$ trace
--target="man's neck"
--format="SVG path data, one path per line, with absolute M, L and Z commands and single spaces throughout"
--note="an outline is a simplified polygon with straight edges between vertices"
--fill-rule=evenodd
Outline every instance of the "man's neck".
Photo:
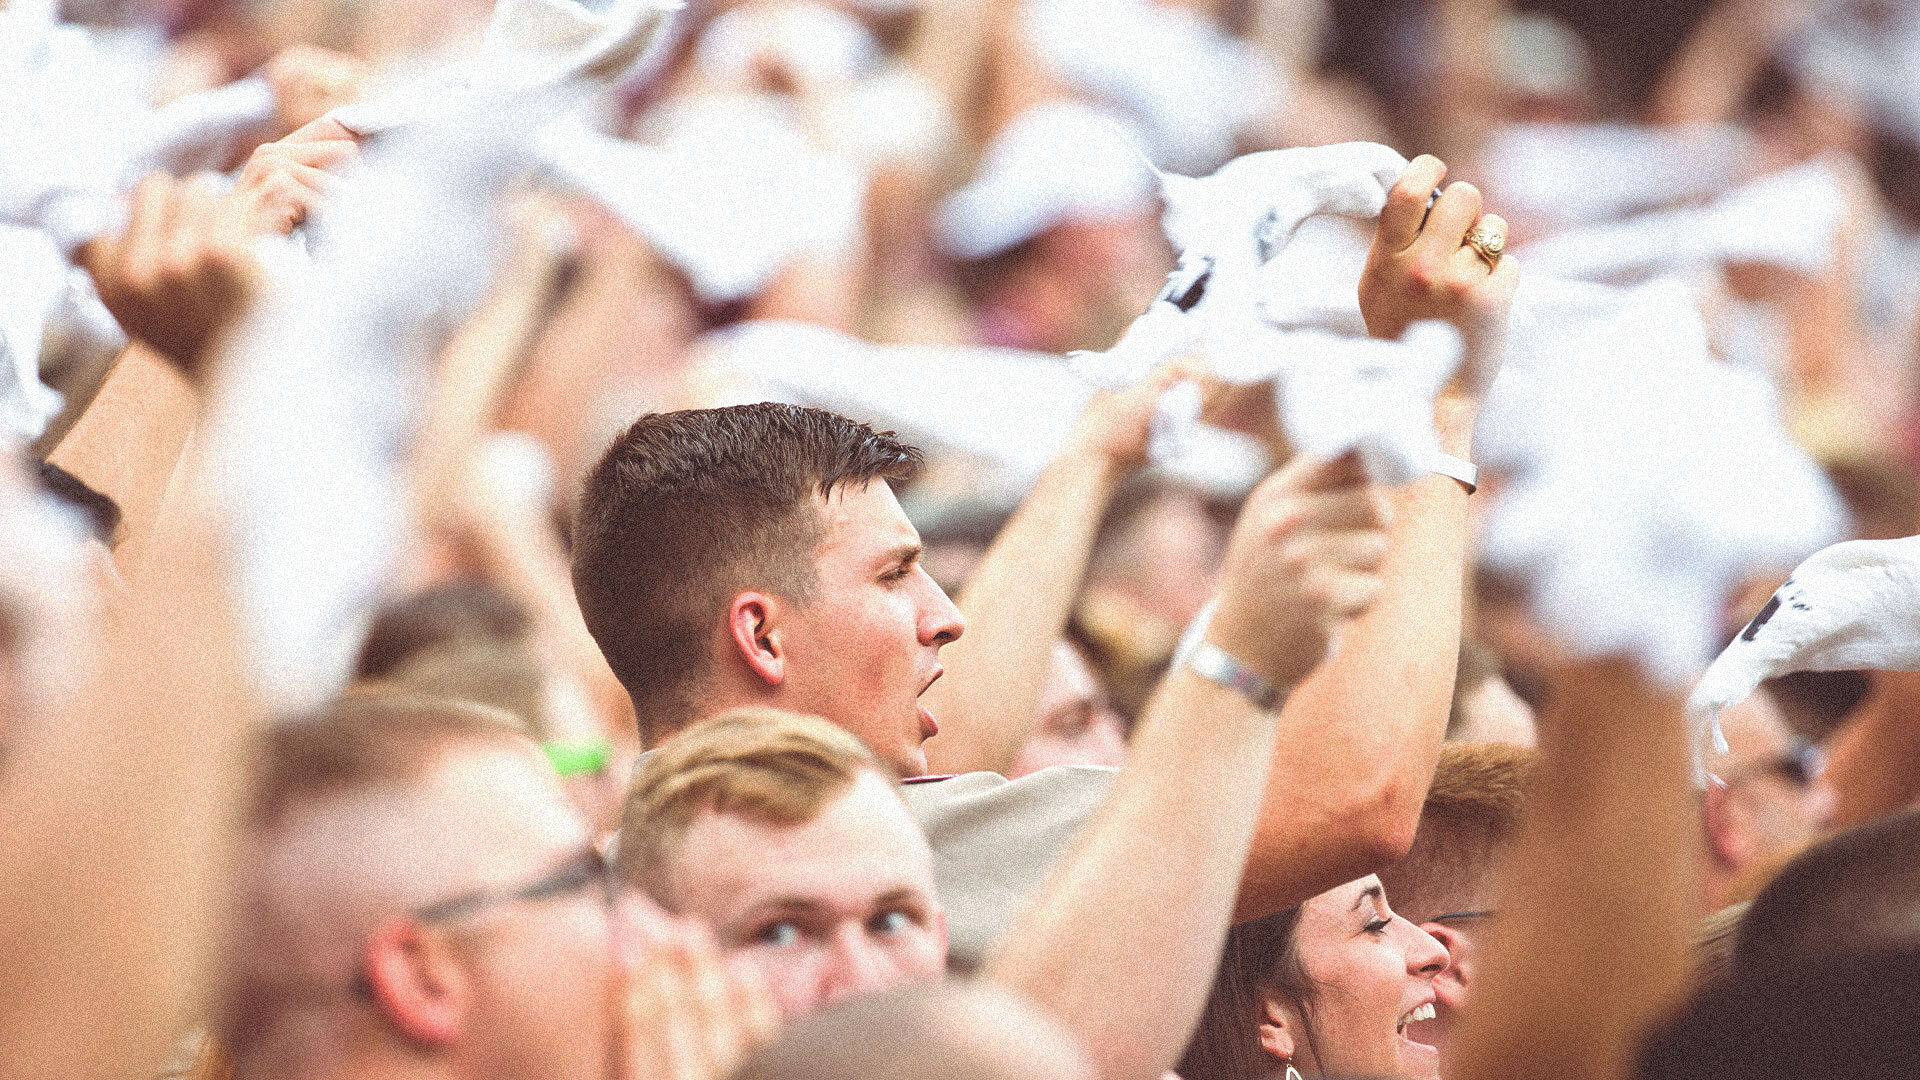
M 235 1062 L 232 1080 L 460 1080 L 456 1071 L 438 1056 L 423 1056 L 373 1050 L 336 1052 L 309 1047 L 305 1051 L 288 1045 L 277 1050 L 266 1049 Z

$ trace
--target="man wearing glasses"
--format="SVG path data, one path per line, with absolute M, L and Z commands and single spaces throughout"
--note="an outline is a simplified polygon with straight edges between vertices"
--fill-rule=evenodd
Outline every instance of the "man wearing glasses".
M 1824 756 L 1816 746 L 1793 733 L 1765 688 L 1721 713 L 1721 724 L 1729 745 L 1729 754 L 1707 763 L 1713 775 L 1706 792 L 1704 819 L 1704 910 L 1710 911 L 1750 898 L 1785 861 L 1827 833 L 1834 810 L 1834 793 L 1824 779 Z
M 235 1064 L 235 1078 L 359 1077 L 604 1079 L 626 1075 L 637 1056 L 625 1043 L 622 1022 L 630 1011 L 619 950 L 633 935 L 634 912 L 616 894 L 604 862 L 536 744 L 487 710 L 439 702 L 372 698 L 345 701 L 316 720 L 279 726 L 266 736 L 238 882 L 227 996 L 217 1036 Z M 734 1030 L 752 1021 L 755 1009 L 738 987 L 729 987 Z

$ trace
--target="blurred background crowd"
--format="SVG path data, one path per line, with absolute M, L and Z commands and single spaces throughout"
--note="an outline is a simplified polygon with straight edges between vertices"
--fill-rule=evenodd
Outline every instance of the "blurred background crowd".
M 965 603 L 972 568 L 1064 445 L 1093 392 L 1059 357 L 1108 349 L 1155 299 L 1180 255 L 1162 230 L 1163 174 L 1202 177 L 1251 152 L 1364 140 L 1439 158 L 1500 214 L 1522 275 L 1682 295 L 1697 314 L 1700 350 L 1760 403 L 1605 394 L 1556 404 L 1635 476 L 1690 452 L 1663 432 L 1707 431 L 1738 454 L 1741 418 L 1761 414 L 1806 471 L 1783 507 L 1718 504 L 1710 476 L 1690 509 L 1663 519 L 1640 502 L 1689 490 L 1621 485 L 1579 508 L 1549 484 L 1520 504 L 1523 470 L 1484 460 L 1475 516 L 1534 511 L 1616 591 L 1667 587 L 1625 576 L 1717 543 L 1749 554 L 1696 605 L 1716 647 L 1734 636 L 1800 560 L 1834 541 L 1920 532 L 1920 3 L 1870 0 L 687 0 L 637 59 L 602 78 L 603 92 L 529 139 L 477 256 L 454 249 L 445 288 L 372 275 L 359 285 L 405 299 L 369 331 L 437 358 L 420 403 L 410 495 L 355 489 L 354 460 L 303 472 L 308 445 L 289 434 L 257 464 L 323 496 L 296 524 L 327 541 L 257 569 L 281 581 L 257 591 L 297 629 L 260 649 L 379 684 L 503 708 L 541 742 L 588 820 L 611 832 L 641 743 L 632 705 L 580 619 L 567 562 L 579 480 L 637 415 L 773 399 L 837 410 L 923 447 L 928 467 L 898 491 L 935 580 Z M 193 362 L 225 317 L 182 314 L 218 293 L 172 295 L 97 243 L 59 199 L 95 180 L 139 223 L 144 199 L 185 221 L 193 196 L 131 183 L 143 169 L 218 176 L 211 191 L 256 193 L 265 234 L 325 235 L 325 204 L 376 122 L 346 111 L 482 51 L 494 7 L 480 0 L 0 0 L 0 418 L 27 474 L 94 540 L 80 577 L 39 576 L 16 551 L 11 630 L 87 617 L 80 593 L 56 602 L 48 582 L 88 579 L 111 596 L 156 551 L 183 447 L 222 444 L 200 420 L 208 373 Z M 985 765 L 1016 778 L 1056 764 L 1125 765 L 1133 724 L 1220 581 L 1229 538 L 1248 490 L 1293 453 L 1267 387 L 1210 378 L 1200 364 L 1203 427 L 1178 451 L 1135 462 L 1101 517 L 1030 723 L 987 749 L 928 744 L 934 773 Z M 1788 860 L 1832 830 L 1873 820 L 1920 798 L 1920 676 L 1849 671 L 1793 673 L 1730 711 L 1704 818 L 1702 915 L 1751 898 Z M 1552 674 L 1592 625 L 1537 605 L 1539 558 L 1511 548 L 1470 572 L 1448 738 L 1531 747 Z M 26 696 L 84 657 L 18 632 L 0 688 Z M 376 595 L 344 588 L 306 605 L 301 588 L 372 552 L 393 560 Z M 1631 325 L 1578 357 L 1604 384 L 1609 360 L 1638 346 Z M 369 504 L 410 520 L 406 546 L 350 517 Z M 1802 524 L 1745 548 L 1754 512 Z M 348 396 L 339 409 L 377 425 L 386 399 Z M 421 204 L 396 234 L 436 227 L 438 207 Z M 232 431 L 272 434 L 279 405 Z M 1609 513 L 1652 520 L 1643 533 L 1608 524 Z M 1765 476 L 1725 490 L 1769 492 Z

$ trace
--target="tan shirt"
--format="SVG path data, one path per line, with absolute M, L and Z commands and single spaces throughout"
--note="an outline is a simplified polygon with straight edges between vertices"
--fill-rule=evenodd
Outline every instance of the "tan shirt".
M 984 961 L 1039 890 L 1047 874 L 1105 797 L 1117 769 L 1097 766 L 1057 766 L 1014 780 L 989 772 L 974 772 L 942 780 L 910 781 L 902 786 L 903 796 L 925 832 L 933 852 L 936 890 L 947 914 L 950 947 L 949 968 L 957 972 L 972 972 Z
M 926 834 L 933 854 L 936 893 L 948 916 L 949 970 L 968 974 L 980 966 L 1038 892 L 1050 870 L 1102 801 L 1118 769 L 1100 766 L 1054 766 L 1012 781 L 992 772 L 974 772 L 943 779 L 913 779 L 901 785 L 904 799 Z M 654 752 L 648 750 L 636 763 L 636 769 Z

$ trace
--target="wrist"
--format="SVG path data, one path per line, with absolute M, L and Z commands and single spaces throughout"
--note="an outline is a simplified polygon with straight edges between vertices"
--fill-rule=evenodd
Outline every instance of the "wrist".
M 1225 600 L 1230 590 L 1223 589 L 1221 606 L 1214 613 L 1202 638 L 1202 644 L 1210 644 L 1230 657 L 1249 672 L 1274 687 L 1284 696 L 1318 664 L 1324 651 L 1324 645 L 1314 649 L 1302 649 L 1298 647 L 1309 635 L 1294 628 L 1276 624 L 1277 620 L 1235 610 Z
M 1434 426 L 1438 444 L 1442 452 L 1463 459 L 1472 460 L 1472 438 L 1480 407 L 1479 401 L 1462 391 L 1445 391 L 1436 399 L 1434 407 Z

